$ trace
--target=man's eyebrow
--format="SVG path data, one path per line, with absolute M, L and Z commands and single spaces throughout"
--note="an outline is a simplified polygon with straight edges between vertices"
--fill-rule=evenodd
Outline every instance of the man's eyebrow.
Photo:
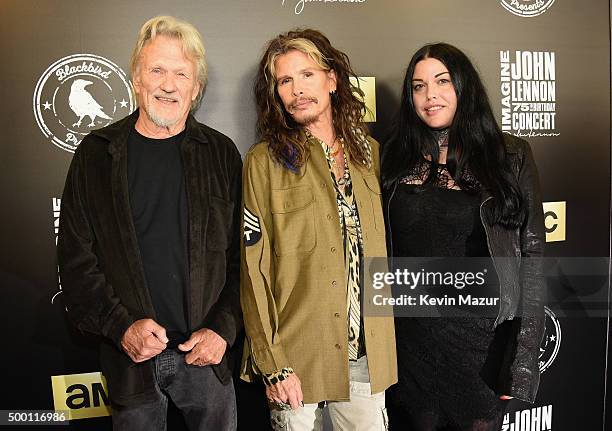
M 320 70 L 314 67 L 306 67 L 308 68 L 304 68 L 297 71 L 298 74 L 301 73 L 308 71 Z M 290 75 L 282 75 L 282 77 L 286 77 Z M 280 75 L 277 79 L 281 77 Z

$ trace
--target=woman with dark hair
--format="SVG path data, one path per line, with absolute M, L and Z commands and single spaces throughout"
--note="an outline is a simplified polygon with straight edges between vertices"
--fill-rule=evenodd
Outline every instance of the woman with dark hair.
M 499 430 L 508 398 L 514 397 L 530 402 L 534 401 L 539 381 L 538 357 L 544 319 L 542 299 L 544 289 L 540 258 L 544 243 L 544 224 L 537 172 L 530 148 L 525 141 L 502 133 L 495 121 L 485 89 L 477 72 L 465 54 L 451 45 L 439 43 L 423 46 L 411 59 L 405 75 L 399 119 L 393 136 L 383 149 L 382 171 L 390 252 L 395 257 L 487 258 L 494 268 L 495 290 L 499 295 L 494 314 L 467 317 L 409 318 L 396 317 L 396 334 L 399 374 L 399 383 L 388 392 L 389 404 L 395 407 L 393 429 L 403 429 L 408 421 L 416 431 L 447 429 L 466 431 Z

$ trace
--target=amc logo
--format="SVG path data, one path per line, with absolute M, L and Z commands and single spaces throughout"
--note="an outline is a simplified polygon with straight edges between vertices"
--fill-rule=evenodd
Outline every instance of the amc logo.
M 56 411 L 67 411 L 69 415 L 68 420 L 107 416 L 111 415 L 110 404 L 104 376 L 99 372 L 78 374 L 55 376 L 51 376 L 54 401 L 54 407 Z
M 543 202 L 544 219 L 546 235 L 546 242 L 566 241 L 566 201 L 560 201 L 558 202 Z

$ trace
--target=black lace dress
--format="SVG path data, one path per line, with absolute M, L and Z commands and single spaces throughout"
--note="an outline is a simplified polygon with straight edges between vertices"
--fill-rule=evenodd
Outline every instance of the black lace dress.
M 413 430 L 420 431 L 447 430 L 478 431 L 499 430 L 505 405 L 483 379 L 482 372 L 495 335 L 493 317 L 406 318 L 397 317 L 396 330 L 399 382 L 387 392 L 388 402 L 392 415 L 391 430 Z M 432 186 L 421 186 L 433 165 L 425 160 L 412 174 L 400 181 L 390 205 L 390 220 L 394 257 L 489 257 L 486 237 L 480 217 L 480 200 L 477 182 L 470 178 L 465 179 L 464 184 L 471 184 L 471 191 L 466 187 L 462 190 L 454 183 L 444 165 L 439 165 L 438 175 Z

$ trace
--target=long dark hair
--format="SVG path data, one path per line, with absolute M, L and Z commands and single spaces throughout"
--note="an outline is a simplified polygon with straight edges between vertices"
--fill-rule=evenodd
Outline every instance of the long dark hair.
M 349 77 L 356 77 L 347 55 L 333 47 L 328 39 L 321 32 L 311 29 L 298 29 L 279 35 L 270 41 L 260 62 L 254 88 L 257 111 L 257 130 L 260 138 L 268 143 L 273 158 L 288 169 L 296 171 L 304 164 L 308 156 L 308 147 L 299 139 L 302 128 L 286 111 L 277 91 L 274 69 L 277 57 L 293 50 L 298 50 L 310 56 L 325 71 L 334 70 L 337 82 L 337 89 L 331 100 L 335 132 L 337 136 L 343 139 L 351 160 L 368 170 L 371 166 L 371 153 L 366 139 L 367 131 L 361 119 L 366 109 L 365 104 L 355 93 L 363 96 L 363 92 L 358 87 L 351 84 Z
M 398 119 L 391 138 L 386 143 L 383 149 L 382 165 L 383 185 L 388 188 L 418 164 L 423 162 L 423 157 L 429 155 L 434 163 L 434 167 L 429 175 L 434 175 L 437 171 L 435 163 L 438 161 L 439 149 L 432 130 L 418 117 L 413 101 L 412 80 L 417 63 L 427 58 L 434 58 L 443 63 L 449 71 L 457 97 L 457 108 L 448 135 L 447 167 L 454 180 L 461 187 L 463 183 L 462 178 L 467 168 L 484 189 L 488 190 L 493 197 L 493 205 L 486 211 L 489 224 L 499 224 L 513 228 L 519 227 L 525 216 L 523 201 L 517 180 L 510 167 L 502 133 L 496 122 L 483 84 L 476 70 L 466 55 L 454 46 L 444 43 L 426 44 L 414 54 L 406 70 Z

